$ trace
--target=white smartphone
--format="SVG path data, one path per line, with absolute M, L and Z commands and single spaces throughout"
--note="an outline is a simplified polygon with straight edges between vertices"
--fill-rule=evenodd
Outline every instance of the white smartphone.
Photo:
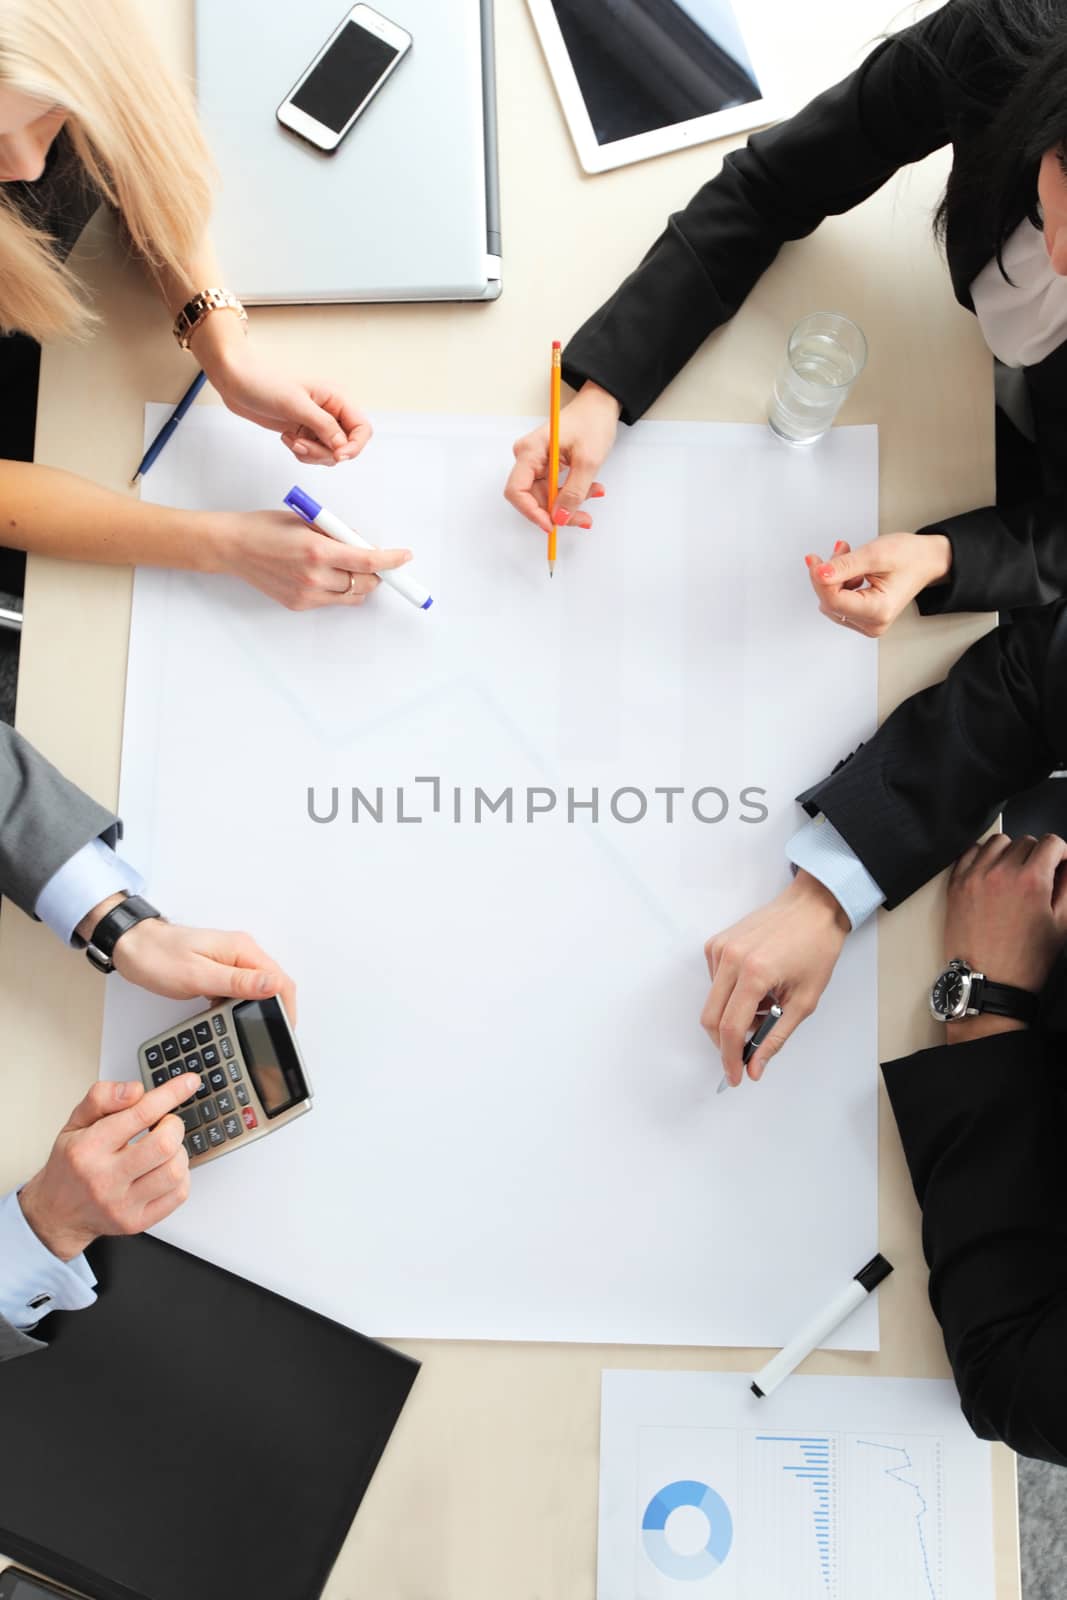
M 365 4 L 355 4 L 276 110 L 279 122 L 323 150 L 333 152 L 412 46 L 412 35 Z

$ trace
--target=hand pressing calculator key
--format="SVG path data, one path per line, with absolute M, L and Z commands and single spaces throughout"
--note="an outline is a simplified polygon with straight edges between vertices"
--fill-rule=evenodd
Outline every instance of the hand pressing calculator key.
M 192 1167 L 265 1135 L 311 1109 L 312 1097 L 310 1082 L 282 1003 L 276 997 L 259 1001 L 223 1001 L 185 1023 L 143 1043 L 138 1052 L 141 1077 L 147 1090 L 190 1071 L 200 1073 L 200 1089 L 177 1110 L 186 1128 L 185 1144 Z

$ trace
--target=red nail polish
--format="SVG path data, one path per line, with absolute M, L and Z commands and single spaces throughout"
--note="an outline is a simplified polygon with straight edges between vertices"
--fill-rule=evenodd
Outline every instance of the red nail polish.
M 818 569 L 817 576 L 823 581 L 829 582 L 834 578 L 835 574 L 832 568 L 827 564 Z
M 811 569 L 812 565 L 817 559 L 816 555 L 810 554 L 805 556 L 804 561 L 809 570 Z
M 557 526 L 565 526 L 569 524 L 571 520 L 571 514 L 567 509 L 560 507 L 556 507 L 553 514 L 553 520 Z
M 844 541 L 838 540 L 834 546 L 833 554 L 836 555 L 842 552 L 845 547 Z
M 591 493 L 593 498 L 603 498 L 607 490 L 602 486 L 597 486 L 593 488 Z

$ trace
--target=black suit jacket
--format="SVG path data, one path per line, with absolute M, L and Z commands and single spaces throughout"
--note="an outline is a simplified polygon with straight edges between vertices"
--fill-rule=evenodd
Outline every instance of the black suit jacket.
M 1061 971 L 1060 984 L 1048 994 L 1039 1029 L 926 1052 L 886 1065 L 884 1074 L 923 1216 L 923 1243 L 931 1271 L 930 1290 L 968 1418 L 975 1430 L 1024 1453 L 1067 1465 L 1067 1038 L 1063 1033 L 1067 995 Z M 904 701 L 869 742 L 799 798 L 809 811 L 823 810 L 863 861 L 894 907 L 975 841 L 1008 797 L 1046 776 L 1067 748 L 1067 600 L 1001 625 L 966 652 L 944 681 Z
M 981 140 L 992 114 L 1018 82 L 1018 66 L 998 61 L 964 0 L 952 0 L 914 27 L 881 42 L 857 71 L 786 122 L 752 136 L 744 148 L 727 156 L 721 172 L 675 215 L 635 270 L 570 341 L 564 354 L 564 375 L 574 387 L 591 378 L 619 399 L 624 421 L 637 421 L 711 332 L 731 317 L 785 242 L 808 236 L 826 216 L 846 212 L 874 193 L 897 170 L 951 143 L 957 172 L 981 171 Z M 1067 343 L 1025 372 L 1036 434 L 1033 498 L 1013 507 L 982 507 L 928 526 L 920 531 L 946 533 L 954 547 L 952 582 L 920 595 L 921 611 L 1009 609 L 1046 603 L 1067 592 Z M 956 298 L 971 311 L 970 284 L 995 253 L 987 219 L 967 200 L 949 210 L 946 251 Z M 1017 220 L 1021 221 L 1036 200 L 1035 185 L 1017 197 Z
M 967 1420 L 981 1437 L 1001 1440 L 1025 1455 L 1067 1466 L 1067 1095 L 1067 1041 L 1028 1030 L 926 1051 L 886 1065 L 884 1074 L 923 1218 L 923 1247 L 930 1269 L 930 1301 L 940 1322 Z
M 1008 798 L 1033 786 L 1057 766 L 1067 749 L 1067 601 L 1060 601 L 1000 625 L 965 652 L 945 680 L 907 699 L 890 715 L 875 736 L 826 777 L 797 796 L 810 815 L 824 812 L 879 884 L 890 910 L 950 863 L 989 826 Z

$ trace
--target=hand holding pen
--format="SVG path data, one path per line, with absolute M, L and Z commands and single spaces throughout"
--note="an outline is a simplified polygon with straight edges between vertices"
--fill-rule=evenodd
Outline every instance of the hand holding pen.
M 828 983 L 851 925 L 834 896 L 816 879 L 801 869 L 786 889 L 771 902 L 707 941 L 704 949 L 712 986 L 700 1021 L 721 1053 L 726 1078 L 736 1087 L 746 1071 L 757 1082 L 770 1060 L 814 1009 Z M 747 1059 L 743 1059 L 744 1046 L 770 994 L 785 1013 Z
M 776 1025 L 783 1017 L 783 1008 L 776 1003 L 771 1003 L 758 1026 L 744 1045 L 742 1051 L 742 1066 L 747 1067 L 757 1052 L 769 1037 Z M 717 1095 L 732 1086 L 729 1076 L 725 1072 L 717 1090 Z M 762 1075 L 763 1066 L 758 1069 Z

